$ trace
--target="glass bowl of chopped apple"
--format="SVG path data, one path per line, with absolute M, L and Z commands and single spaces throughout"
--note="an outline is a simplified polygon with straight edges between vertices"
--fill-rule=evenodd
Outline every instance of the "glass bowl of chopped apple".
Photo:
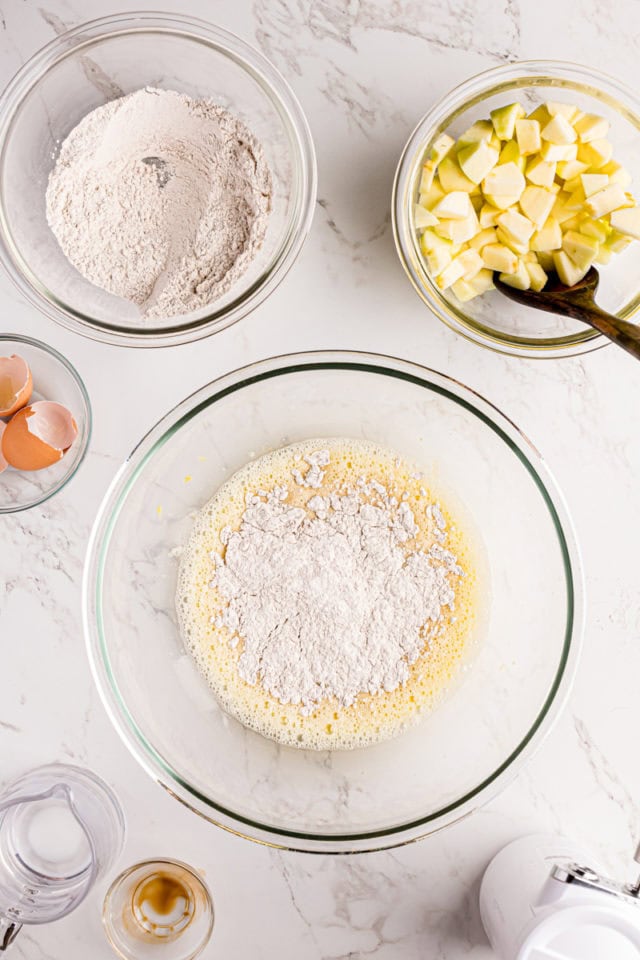
M 395 242 L 400 259 L 415 289 L 430 309 L 449 327 L 474 342 L 506 354 L 531 357 L 566 357 L 604 347 L 607 341 L 584 324 L 512 303 L 494 288 L 494 274 L 519 289 L 543 289 L 551 273 L 569 286 L 579 281 L 593 264 L 600 270 L 599 305 L 625 319 L 632 319 L 640 306 L 640 211 L 633 190 L 640 191 L 640 98 L 623 84 L 588 67 L 553 61 L 528 61 L 495 68 L 469 79 L 436 104 L 418 123 L 401 156 L 394 183 L 392 209 Z

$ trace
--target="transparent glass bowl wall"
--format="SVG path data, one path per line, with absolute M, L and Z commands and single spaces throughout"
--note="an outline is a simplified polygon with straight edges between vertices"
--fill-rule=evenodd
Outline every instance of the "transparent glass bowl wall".
M 443 376 L 405 362 L 363 354 L 325 353 L 275 358 L 235 372 L 201 389 L 168 414 L 143 440 L 120 471 L 106 497 L 92 534 L 85 571 L 84 625 L 95 677 L 113 721 L 136 758 L 166 789 L 204 817 L 255 840 L 304 850 L 346 852 L 389 846 L 422 836 L 459 818 L 493 795 L 517 769 L 547 730 L 566 693 L 574 669 L 581 628 L 581 572 L 564 504 L 536 451 L 502 414 L 468 389 Z M 296 440 L 326 436 L 363 438 L 384 444 L 416 462 L 479 531 L 486 555 L 486 622 L 473 665 L 439 710 L 395 741 L 351 752 L 320 753 L 282 748 L 224 715 L 181 644 L 174 608 L 177 562 L 174 550 L 186 541 L 196 512 L 234 471 L 251 457 Z
M 170 15 L 128 13 L 93 21 L 58 37 L 39 52 L 17 73 L 0 100 L 0 257 L 22 292 L 44 313 L 70 329 L 100 340 L 134 346 L 167 345 L 197 339 L 226 327 L 256 307 L 272 292 L 295 260 L 310 226 L 316 191 L 315 157 L 309 129 L 299 103 L 280 74 L 260 53 L 235 36 L 202 21 Z M 274 179 L 273 206 L 264 245 L 248 269 L 228 293 L 204 310 L 160 321 L 142 321 L 135 306 L 94 286 L 69 264 L 46 222 L 45 187 L 62 141 L 86 113 L 115 98 L 145 86 L 154 86 L 212 99 L 242 118 L 263 146 Z
M 68 408 L 76 421 L 78 432 L 73 444 L 61 460 L 49 467 L 39 471 L 19 471 L 9 467 L 0 474 L 0 514 L 18 512 L 41 504 L 63 488 L 72 477 L 82 462 L 87 451 L 91 432 L 91 412 L 89 398 L 83 382 L 75 369 L 68 360 L 51 347 L 39 341 L 16 334 L 0 335 L 0 356 L 18 355 L 24 358 L 32 371 L 34 388 L 31 402 L 44 399 L 56 401 Z
M 393 188 L 392 209 L 394 235 L 399 256 L 413 286 L 432 312 L 450 327 L 470 340 L 503 353 L 533 357 L 561 357 L 584 353 L 605 345 L 609 341 L 579 322 L 516 305 L 495 290 L 464 304 L 459 303 L 451 291 L 441 292 L 430 277 L 420 250 L 413 211 L 417 199 L 422 166 L 436 137 L 445 131 L 456 139 L 476 120 L 488 116 L 494 108 L 519 100 L 529 112 L 544 101 L 553 100 L 575 104 L 582 110 L 604 116 L 610 121 L 610 139 L 614 148 L 613 158 L 627 167 L 633 178 L 630 190 L 640 191 L 640 99 L 636 93 L 618 82 L 587 67 L 552 61 L 529 61 L 499 67 L 477 75 L 456 88 L 429 111 L 416 126 L 401 156 Z M 634 244 L 601 269 L 601 280 L 598 301 L 602 307 L 626 319 L 633 318 L 640 305 L 640 244 Z

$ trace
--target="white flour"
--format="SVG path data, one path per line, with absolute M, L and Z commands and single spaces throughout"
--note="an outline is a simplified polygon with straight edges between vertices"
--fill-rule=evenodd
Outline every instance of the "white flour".
M 428 552 L 408 552 L 406 544 L 418 531 L 410 506 L 391 497 L 380 483 L 362 481 L 356 490 L 312 496 L 306 509 L 289 505 L 286 486 L 248 497 L 239 531 L 223 530 L 226 555 L 212 554 L 216 569 L 211 583 L 229 603 L 215 622 L 230 629 L 234 646 L 241 638 L 244 646 L 237 666 L 243 679 L 253 685 L 259 683 L 283 704 L 297 704 L 307 714 L 319 700 L 335 697 L 343 708 L 352 704 L 359 694 L 394 690 L 409 678 L 409 669 L 444 620 L 444 608 L 454 609 L 456 579 L 464 574 L 452 554 L 436 542 Z M 301 486 L 319 488 L 322 483 L 320 467 L 329 464 L 329 451 L 323 449 L 306 457 L 307 472 L 294 471 L 294 480 Z M 444 533 L 444 519 L 437 505 L 428 507 L 441 537 Z
M 224 294 L 245 271 L 264 241 L 271 200 L 271 176 L 261 147 L 241 121 L 209 100 L 196 100 L 173 91 L 145 88 L 93 110 L 74 128 L 64 142 L 49 181 L 46 198 L 48 222 L 68 260 L 91 282 L 138 305 L 144 316 L 162 318 L 198 310 Z

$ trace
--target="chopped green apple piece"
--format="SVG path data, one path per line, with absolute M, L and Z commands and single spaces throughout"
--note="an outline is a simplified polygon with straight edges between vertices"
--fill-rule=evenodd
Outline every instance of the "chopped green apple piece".
M 534 224 L 536 228 L 540 229 L 547 220 L 555 203 L 555 195 L 543 187 L 530 185 L 524 190 L 519 201 L 521 210 L 530 221 Z
M 579 231 L 585 235 L 590 236 L 597 240 L 600 244 L 604 243 L 611 232 L 611 228 L 605 220 L 594 220 L 589 218 L 585 220 L 580 224 Z
M 589 197 L 603 189 L 609 185 L 609 177 L 605 174 L 599 173 L 597 174 L 581 174 L 581 181 L 584 192 L 585 197 Z
M 514 206 L 517 206 L 519 199 L 519 195 L 514 196 L 512 195 L 497 195 L 485 193 L 485 200 L 499 211 L 502 211 Z
M 514 252 L 502 244 L 498 243 L 488 245 L 483 248 L 481 254 L 484 265 L 489 269 L 498 271 L 504 273 L 513 273 L 517 270 L 518 264 L 518 258 Z
M 585 207 L 588 212 L 595 220 L 617 209 L 628 205 L 628 199 L 622 187 L 618 184 L 611 184 L 590 196 L 585 203 Z
M 479 184 L 495 166 L 499 158 L 499 152 L 485 141 L 478 141 L 458 151 L 458 162 L 465 176 L 475 184 Z
M 575 190 L 571 192 L 566 202 L 565 207 L 566 211 L 578 212 L 583 210 L 586 200 L 586 195 L 581 182 L 579 182 Z
M 427 209 L 432 209 L 435 205 L 445 194 L 438 181 L 434 181 L 432 187 L 427 191 L 420 192 L 419 197 L 419 204 Z
M 464 274 L 464 265 L 459 262 L 459 258 L 455 257 L 449 264 L 448 263 L 436 278 L 436 284 L 441 290 L 445 290 L 458 280 L 462 278 Z
M 538 122 L 542 126 L 546 125 L 552 117 L 545 104 L 540 104 L 533 112 L 528 115 L 528 119 Z
M 574 105 L 552 101 L 548 101 L 545 105 L 547 111 L 552 118 L 558 115 L 563 117 L 571 123 L 573 123 L 578 112 L 578 108 Z
M 510 273 L 506 272 L 500 273 L 500 280 L 506 284 L 520 290 L 528 290 L 531 285 L 531 281 L 529 273 L 527 269 L 527 264 L 521 260 L 519 260 L 516 271 Z
M 525 116 L 525 111 L 521 104 L 517 102 L 492 110 L 490 114 L 494 129 L 497 136 L 502 140 L 511 141 L 514 135 L 516 121 Z
M 512 196 L 519 197 L 527 184 L 524 175 L 514 162 L 496 165 L 483 180 L 482 188 L 485 195 L 504 196 Z
M 493 271 L 486 268 L 483 268 L 469 281 L 471 286 L 473 287 L 477 294 L 482 294 L 494 288 L 493 275 Z
M 464 273 L 463 275 L 466 280 L 470 280 L 484 267 L 484 263 L 480 255 L 477 250 L 470 248 L 460 253 L 456 258 L 457 261 L 461 262 L 464 268 Z
M 609 123 L 605 118 L 592 114 L 585 114 L 579 119 L 574 121 L 574 128 L 581 142 L 585 143 L 606 138 L 609 130 Z
M 578 267 L 588 269 L 597 254 L 599 249 L 599 245 L 598 241 L 591 237 L 587 236 L 575 231 L 568 231 L 564 234 L 562 248 L 565 252 Z
M 556 171 L 559 178 L 566 181 L 570 181 L 589 170 L 589 167 L 585 164 L 578 160 L 566 160 L 557 163 Z
M 535 119 L 520 119 L 516 121 L 516 137 L 520 153 L 524 156 L 532 155 L 540 151 L 541 147 L 541 138 L 540 123 Z
M 543 289 L 547 282 L 548 278 L 547 274 L 539 262 L 526 262 L 525 266 L 530 278 L 530 285 L 531 289 L 537 292 Z
M 450 219 L 441 221 L 433 229 L 438 235 L 455 243 L 466 243 L 479 231 L 479 225 L 475 212 L 472 207 L 468 216 L 462 220 L 456 220 Z
M 549 162 L 574 161 L 577 158 L 578 148 L 576 144 L 555 144 L 549 141 L 545 141 L 541 144 L 540 153 L 543 159 Z
M 486 141 L 490 140 L 494 132 L 492 123 L 488 120 L 481 120 L 476 122 L 466 131 L 459 138 L 456 145 L 458 151 L 469 144 L 481 141 Z
M 419 192 L 424 193 L 429 191 L 433 185 L 436 172 L 436 165 L 431 161 L 427 161 L 423 165 L 419 189 Z
M 455 191 L 445 194 L 431 210 L 431 212 L 437 219 L 444 219 L 463 220 L 468 217 L 472 209 L 469 194 L 463 191 Z
M 524 256 L 530 252 L 530 248 L 528 243 L 522 243 L 518 241 L 510 234 L 501 228 L 499 226 L 496 231 L 497 242 L 507 247 L 520 257 Z
M 532 237 L 530 243 L 530 249 L 536 253 L 553 251 L 562 247 L 562 231 L 560 225 L 557 220 L 550 216 L 543 225 Z
M 577 141 L 577 134 L 570 122 L 565 117 L 560 114 L 556 114 L 541 130 L 541 138 L 552 143 L 559 144 L 569 144 Z
M 473 237 L 469 242 L 469 246 L 477 251 L 481 251 L 483 247 L 488 244 L 497 242 L 497 232 L 495 228 L 491 227 L 482 230 Z
M 534 225 L 530 219 L 515 210 L 507 210 L 497 218 L 497 224 L 519 244 L 526 245 L 528 250 L 528 243 L 535 229 Z
M 499 214 L 499 210 L 495 206 L 491 206 L 489 203 L 484 203 L 479 213 L 479 223 L 481 228 L 484 229 L 495 226 Z
M 567 254 L 564 250 L 560 250 L 553 253 L 554 268 L 561 282 L 567 286 L 572 286 L 582 280 L 588 269 L 579 267 Z
M 577 153 L 577 158 L 583 162 L 588 164 L 594 171 L 598 171 L 611 160 L 613 149 L 612 145 L 607 139 L 595 139 L 585 143 L 580 143 Z
M 564 221 L 562 225 L 562 229 L 564 233 L 575 230 L 580 231 L 582 225 L 585 221 L 585 218 L 588 219 L 588 214 L 578 213 L 569 219 Z
M 540 156 L 535 156 L 529 162 L 526 167 L 525 176 L 533 185 L 549 188 L 553 185 L 556 172 L 556 163 L 544 161 Z
M 444 262 L 444 266 L 453 258 L 453 244 L 449 240 L 439 237 L 432 229 L 427 228 L 421 236 L 420 243 L 421 250 L 424 255 L 431 254 L 440 254 L 442 258 L 447 253 L 448 257 Z
M 503 165 L 509 163 L 515 163 L 523 173 L 526 163 L 526 159 L 520 152 L 517 142 L 512 139 L 505 143 L 500 152 L 498 161 L 498 165 Z
M 471 300 L 479 295 L 479 291 L 475 290 L 471 283 L 462 277 L 451 285 L 451 290 L 459 301 L 463 303 Z
M 417 203 L 414 207 L 414 224 L 417 229 L 422 229 L 430 227 L 438 223 L 437 217 L 424 207 Z
M 619 209 L 611 213 L 610 221 L 613 228 L 621 234 L 625 236 L 640 240 L 640 207 L 635 206 L 631 208 Z
M 446 134 L 442 134 L 437 137 L 432 146 L 430 154 L 431 161 L 437 166 L 444 158 L 455 144 L 455 140 L 450 136 Z
M 600 168 L 599 172 L 608 175 L 611 183 L 619 183 L 623 188 L 628 186 L 631 182 L 631 176 L 627 170 L 616 161 L 611 160 Z
M 545 271 L 547 274 L 555 271 L 555 268 L 553 258 L 553 252 L 549 251 L 540 251 L 536 253 L 537 259 L 540 265 Z
M 632 238 L 623 234 L 618 230 L 614 228 L 603 245 L 615 253 L 621 253 L 632 242 Z
M 474 190 L 476 185 L 464 175 L 460 167 L 457 158 L 450 154 L 443 159 L 438 168 L 438 175 L 441 186 L 445 192 L 462 191 L 470 193 Z

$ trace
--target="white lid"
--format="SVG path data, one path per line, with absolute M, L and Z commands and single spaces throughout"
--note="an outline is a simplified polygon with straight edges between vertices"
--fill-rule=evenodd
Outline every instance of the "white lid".
M 640 960 L 640 907 L 615 903 L 612 898 L 612 905 L 602 906 L 585 905 L 561 909 L 544 918 L 530 933 L 519 952 L 517 960 Z

